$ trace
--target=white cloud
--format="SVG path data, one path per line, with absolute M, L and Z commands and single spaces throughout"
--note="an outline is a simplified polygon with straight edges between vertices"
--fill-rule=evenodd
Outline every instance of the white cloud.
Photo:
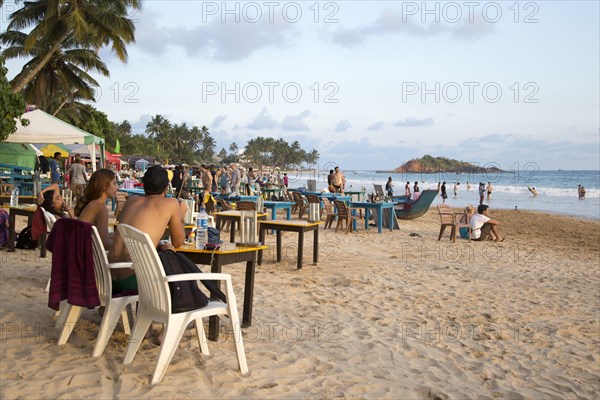
M 220 127 L 221 123 L 228 117 L 225 115 L 216 116 L 212 123 L 212 127 L 215 128 L 216 128 Z
M 282 130 L 287 131 L 308 131 L 310 130 L 304 119 L 310 115 L 310 111 L 306 110 L 295 116 L 286 116 L 281 124 Z
M 273 129 L 278 124 L 270 115 L 264 107 L 263 109 L 255 118 L 252 123 L 248 124 L 247 127 L 249 129 L 258 130 L 269 129 Z
M 388 9 L 382 11 L 379 17 L 372 23 L 352 28 L 340 27 L 331 34 L 331 41 L 341 46 L 352 47 L 364 44 L 371 37 L 387 34 L 404 34 L 423 37 L 431 37 L 446 34 L 456 38 L 473 40 L 494 32 L 494 23 L 483 21 L 481 17 L 475 18 L 470 23 L 468 15 L 463 13 L 462 18 L 456 23 L 447 22 L 455 16 L 441 18 L 441 23 L 435 23 L 430 15 L 425 23 L 421 22 L 420 12 L 415 15 L 405 14 L 396 10 Z
M 382 129 L 385 125 L 383 122 L 378 122 L 371 125 L 366 129 L 369 131 L 374 131 Z
M 411 118 L 407 118 L 401 121 L 394 123 L 394 126 L 401 127 L 411 127 L 424 126 L 433 125 L 434 121 L 434 119 L 430 117 L 429 118 L 421 119 Z
M 270 23 L 268 19 L 261 19 L 257 24 L 244 21 L 237 22 L 233 20 L 222 23 L 219 18 L 215 18 L 204 24 L 192 27 L 160 27 L 160 14 L 150 10 L 137 15 L 140 21 L 136 26 L 136 46 L 146 52 L 156 56 L 163 56 L 169 49 L 177 47 L 183 48 L 188 55 L 228 62 L 243 60 L 259 50 L 270 47 L 282 48 L 291 46 L 296 26 L 277 19 Z
M 348 120 L 341 120 L 336 124 L 335 129 L 336 132 L 343 132 L 347 130 L 352 126 Z

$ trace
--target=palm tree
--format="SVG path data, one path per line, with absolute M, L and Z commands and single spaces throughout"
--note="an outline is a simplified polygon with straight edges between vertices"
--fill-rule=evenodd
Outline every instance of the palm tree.
M 229 151 L 231 152 L 233 156 L 234 162 L 238 162 L 238 153 L 239 149 L 238 145 L 234 142 L 229 146 Z
M 145 132 L 147 133 L 149 138 L 155 139 L 159 139 L 161 137 L 167 132 L 170 127 L 170 122 L 160 115 L 155 115 L 157 116 L 152 117 L 151 121 L 147 123 Z
M 216 145 L 216 141 L 211 136 L 207 134 L 203 139 L 202 142 L 203 149 L 201 153 L 201 159 L 204 160 L 210 160 L 213 158 L 215 151 Z
M 63 43 L 63 47 L 53 54 L 49 62 L 41 69 L 39 74 L 24 87 L 22 92 L 28 103 L 35 104 L 44 111 L 56 115 L 69 103 L 73 103 L 82 100 L 94 101 L 95 92 L 94 88 L 99 86 L 97 81 L 89 75 L 88 71 L 95 71 L 104 76 L 110 75 L 107 68 L 96 52 L 88 49 L 81 48 L 74 42 L 72 35 Z M 21 32 L 11 31 L 5 34 L 4 38 L 9 47 L 3 52 L 9 57 L 27 56 L 32 57 L 21 72 L 15 78 L 18 82 L 27 69 L 34 68 L 39 62 L 41 49 L 36 46 L 27 51 L 24 44 L 28 35 Z
M 194 126 L 190 129 L 189 134 L 189 138 L 191 146 L 192 152 L 195 152 L 198 148 L 204 136 L 202 131 L 196 126 Z
M 14 31 L 27 30 L 33 26 L 24 43 L 24 51 L 28 52 L 36 46 L 40 49 L 38 63 L 24 67 L 19 79 L 12 82 L 14 92 L 20 92 L 29 82 L 35 78 L 50 61 L 55 53 L 59 51 L 64 42 L 72 35 L 75 41 L 83 48 L 89 48 L 97 50 L 107 45 L 111 45 L 112 50 L 122 62 L 127 62 L 126 44 L 134 41 L 134 34 L 135 28 L 132 21 L 126 17 L 129 8 L 141 9 L 141 0 L 42 0 L 26 2 L 22 8 L 10 15 L 10 22 L 5 33 L 0 36 L 0 42 L 5 43 L 6 34 L 11 35 Z

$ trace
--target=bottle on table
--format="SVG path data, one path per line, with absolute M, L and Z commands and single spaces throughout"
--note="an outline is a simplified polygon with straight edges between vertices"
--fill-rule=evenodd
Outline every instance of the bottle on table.
M 203 249 L 208 242 L 208 223 L 209 219 L 207 214 L 204 208 L 201 208 L 196 220 L 196 249 Z
M 15 207 L 18 206 L 19 196 L 19 190 L 18 186 L 15 186 L 11 193 L 10 201 L 10 205 L 11 207 Z

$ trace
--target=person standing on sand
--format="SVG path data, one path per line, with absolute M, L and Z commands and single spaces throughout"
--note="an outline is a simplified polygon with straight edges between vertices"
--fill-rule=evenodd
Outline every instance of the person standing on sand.
M 479 184 L 479 194 L 480 200 L 479 204 L 482 205 L 484 200 L 485 190 L 485 184 L 481 182 Z
M 235 194 L 237 194 L 239 189 L 240 180 L 239 175 L 239 171 L 237 168 L 237 164 L 235 163 L 231 163 L 231 173 L 230 177 L 231 185 L 231 192 Z
M 491 182 L 488 182 L 487 191 L 487 199 L 490 200 L 491 198 L 492 193 L 493 189 Z
M 59 152 L 55 152 L 53 157 L 50 162 L 51 183 L 55 183 L 60 184 L 61 182 L 62 174 L 60 166 L 61 157 L 61 153 Z
M 407 182 L 405 186 L 405 196 L 409 199 L 411 199 L 411 193 L 410 182 Z
M 284 172 L 283 177 L 283 183 L 286 189 L 288 188 L 289 179 L 286 172 L 285 174 Z
M 328 188 L 329 192 L 334 193 L 335 191 L 335 189 L 333 185 L 334 170 L 332 168 L 329 172 L 329 176 L 328 174 L 327 179 Z
M 343 191 L 345 187 L 345 183 L 346 181 L 344 176 L 342 172 L 340 171 L 338 166 L 336 166 L 332 181 L 335 192 L 336 193 L 343 193 Z
M 80 154 L 75 154 L 74 162 L 71 166 L 69 170 L 70 180 L 70 185 L 73 195 L 77 202 L 79 202 L 81 197 L 83 196 L 85 184 L 87 183 L 87 179 L 85 173 L 85 167 L 83 166 Z
M 447 197 L 446 186 L 446 182 L 444 181 L 441 186 L 441 196 L 443 200 L 443 204 L 445 204 L 445 201 Z
M 388 180 L 385 187 L 386 188 L 387 196 L 389 197 L 393 196 L 393 188 L 392 177 L 388 177 Z

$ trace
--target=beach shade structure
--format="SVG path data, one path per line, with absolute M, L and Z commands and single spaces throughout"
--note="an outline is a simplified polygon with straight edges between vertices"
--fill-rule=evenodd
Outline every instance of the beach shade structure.
M 59 144 L 50 143 L 40 148 L 40 152 L 41 150 L 43 156 L 48 158 L 52 158 L 56 152 L 57 152 L 61 153 L 61 157 L 65 158 L 69 156 L 69 153 L 70 149 L 63 145 Z
M 142 159 L 137 160 L 134 165 L 136 169 L 141 169 L 139 170 L 145 171 L 148 167 L 150 163 L 150 162 L 145 159 L 142 158 Z
M 24 114 L 17 120 L 17 130 L 8 136 L 5 142 L 14 143 L 43 143 L 48 144 L 52 143 L 73 144 L 83 144 L 88 145 L 92 160 L 96 158 L 96 149 L 95 144 L 100 145 L 101 165 L 104 165 L 104 139 L 91 134 L 67 123 L 40 110 L 35 110 Z M 29 120 L 29 124 L 26 126 L 21 125 L 20 120 L 22 118 Z M 95 163 L 92 163 L 92 169 L 95 170 Z
M 37 152 L 32 147 L 27 144 L 17 143 L 12 143 L 0 142 L 0 159 L 3 164 L 8 164 L 20 167 L 26 167 L 24 168 L 34 169 L 36 164 Z
M 396 203 L 395 209 L 396 217 L 399 219 L 414 219 L 422 216 L 428 211 L 430 206 L 437 195 L 437 190 L 424 190 L 416 201 L 400 201 Z M 396 200 L 396 197 L 391 198 Z
M 121 223 L 117 228 L 123 239 L 132 259 L 138 284 L 139 299 L 136 323 L 125 354 L 124 365 L 130 364 L 141 344 L 148 329 L 153 321 L 165 324 L 165 335 L 159 351 L 158 359 L 151 383 L 156 384 L 161 381 L 187 327 L 191 322 L 195 322 L 198 341 L 202 354 L 209 355 L 203 319 L 211 316 L 228 315 L 233 333 L 233 341 L 237 355 L 238 365 L 242 374 L 246 374 L 248 370 L 234 291 L 230 274 L 219 273 L 186 273 L 167 276 L 155 247 L 149 235 L 135 228 Z M 226 288 L 226 302 L 210 300 L 204 307 L 183 311 L 173 310 L 170 282 L 200 281 L 224 281 Z
M 112 165 L 112 164 L 116 165 L 117 172 L 118 171 L 122 170 L 121 169 L 122 162 L 120 158 L 121 154 L 113 154 L 107 151 L 105 151 L 105 156 L 107 163 Z

